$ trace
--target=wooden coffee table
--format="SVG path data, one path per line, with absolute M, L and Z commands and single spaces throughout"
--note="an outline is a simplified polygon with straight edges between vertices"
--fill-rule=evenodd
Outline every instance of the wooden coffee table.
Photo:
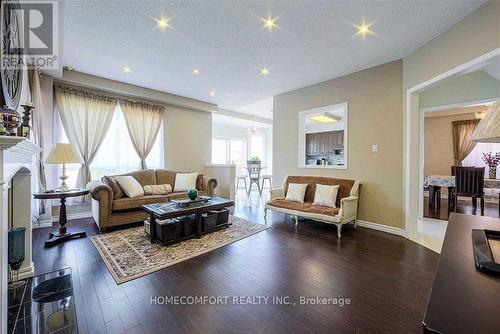
M 60 199 L 59 222 L 59 233 L 57 234 L 50 233 L 49 238 L 45 243 L 45 247 L 49 247 L 59 243 L 70 239 L 82 237 L 86 237 L 86 232 L 71 232 L 67 231 L 66 225 L 67 221 L 66 210 L 66 198 L 71 197 L 75 197 L 87 195 L 90 191 L 87 189 L 73 189 L 75 190 L 63 191 L 57 191 L 34 193 L 33 195 L 35 199 Z
M 150 216 L 150 237 L 151 243 L 154 243 L 157 238 L 155 225 L 157 219 L 162 220 L 170 218 L 175 218 L 195 214 L 196 219 L 195 228 L 195 234 L 196 238 L 200 238 L 203 233 L 201 228 L 202 218 L 202 214 L 211 210 L 221 209 L 234 206 L 234 201 L 217 197 L 214 197 L 206 202 L 193 203 L 187 206 L 182 207 L 173 202 L 163 203 L 159 203 L 143 205 L 142 207 Z M 229 227 L 227 223 L 219 228 L 224 228 Z

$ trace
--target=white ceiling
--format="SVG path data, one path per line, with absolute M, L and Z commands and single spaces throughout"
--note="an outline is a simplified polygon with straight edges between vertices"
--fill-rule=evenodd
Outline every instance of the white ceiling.
M 219 2 L 113 1 L 67 1 L 65 5 L 63 54 L 65 65 L 75 67 L 78 71 L 218 104 L 222 108 L 235 110 L 278 94 L 403 57 L 444 31 L 480 6 L 483 1 L 389 1 L 269 2 Z M 359 24 L 364 20 L 373 24 L 371 28 L 375 33 L 364 39 L 353 36 L 356 31 L 352 24 Z M 270 33 L 262 27 L 261 18 L 269 14 L 279 17 L 277 24 L 281 27 Z M 171 29 L 158 30 L 154 19 L 161 16 L 170 17 Z M 260 77 L 260 69 L 265 66 L 270 69 L 270 76 Z M 132 72 L 127 76 L 122 70 L 122 66 L 131 66 Z M 192 68 L 200 68 L 200 76 L 192 76 Z M 258 113 L 251 108 L 242 112 L 252 114 Z M 209 95 L 210 90 L 216 92 L 214 96 Z
M 214 113 L 212 117 L 212 123 L 217 125 L 226 126 L 237 127 L 247 129 L 253 127 L 260 129 L 268 128 L 272 128 L 272 125 L 248 120 L 240 118 L 232 117 L 215 113 Z

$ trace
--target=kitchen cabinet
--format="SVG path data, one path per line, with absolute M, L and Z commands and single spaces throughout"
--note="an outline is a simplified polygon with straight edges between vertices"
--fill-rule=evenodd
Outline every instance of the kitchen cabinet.
M 344 148 L 344 133 L 343 129 L 338 131 L 321 132 L 315 133 L 310 133 L 306 134 L 306 155 L 322 155 L 331 154 L 335 152 L 336 150 L 340 150 Z

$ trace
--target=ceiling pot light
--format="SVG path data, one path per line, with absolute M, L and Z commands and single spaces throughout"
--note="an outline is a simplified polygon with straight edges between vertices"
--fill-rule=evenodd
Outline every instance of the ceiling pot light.
M 215 92 L 213 91 L 212 91 L 208 94 L 211 96 L 215 96 Z
M 169 20 L 170 19 L 161 17 L 160 19 L 155 19 L 157 23 L 157 27 L 163 30 L 170 27 L 169 22 Z
M 278 25 L 276 23 L 278 19 L 278 17 L 274 18 L 270 15 L 268 15 L 267 18 L 260 18 L 264 23 L 263 28 L 267 28 L 270 32 L 273 29 L 278 27 Z
M 357 29 L 356 36 L 360 36 L 363 38 L 364 38 L 368 35 L 374 34 L 374 32 L 369 28 L 374 24 L 372 23 L 368 24 L 364 22 L 363 22 L 359 25 L 354 25 Z
M 341 118 L 330 113 L 326 112 L 323 113 L 318 115 L 314 115 L 307 117 L 311 120 L 320 123 L 333 123 L 337 122 L 341 120 Z
M 123 72 L 126 74 L 130 74 L 132 71 L 130 67 L 128 66 L 124 66 L 123 68 Z
M 195 69 L 194 68 L 192 72 L 193 74 L 194 75 L 199 75 L 200 74 L 200 70 L 196 68 Z
M 260 73 L 261 73 L 262 76 L 266 76 L 270 74 L 269 70 L 268 69 L 264 67 L 265 68 L 262 68 Z

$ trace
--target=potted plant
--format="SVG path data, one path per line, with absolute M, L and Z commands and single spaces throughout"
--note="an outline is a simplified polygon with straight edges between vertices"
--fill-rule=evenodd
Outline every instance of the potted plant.
M 258 156 L 254 156 L 252 157 L 248 160 L 247 161 L 247 165 L 254 164 L 261 164 L 261 160 Z
M 486 152 L 488 153 L 483 153 L 483 160 L 489 168 L 489 178 L 492 179 L 496 179 L 496 175 L 497 167 L 500 163 L 500 152 L 496 152 L 494 155 L 492 152 Z

